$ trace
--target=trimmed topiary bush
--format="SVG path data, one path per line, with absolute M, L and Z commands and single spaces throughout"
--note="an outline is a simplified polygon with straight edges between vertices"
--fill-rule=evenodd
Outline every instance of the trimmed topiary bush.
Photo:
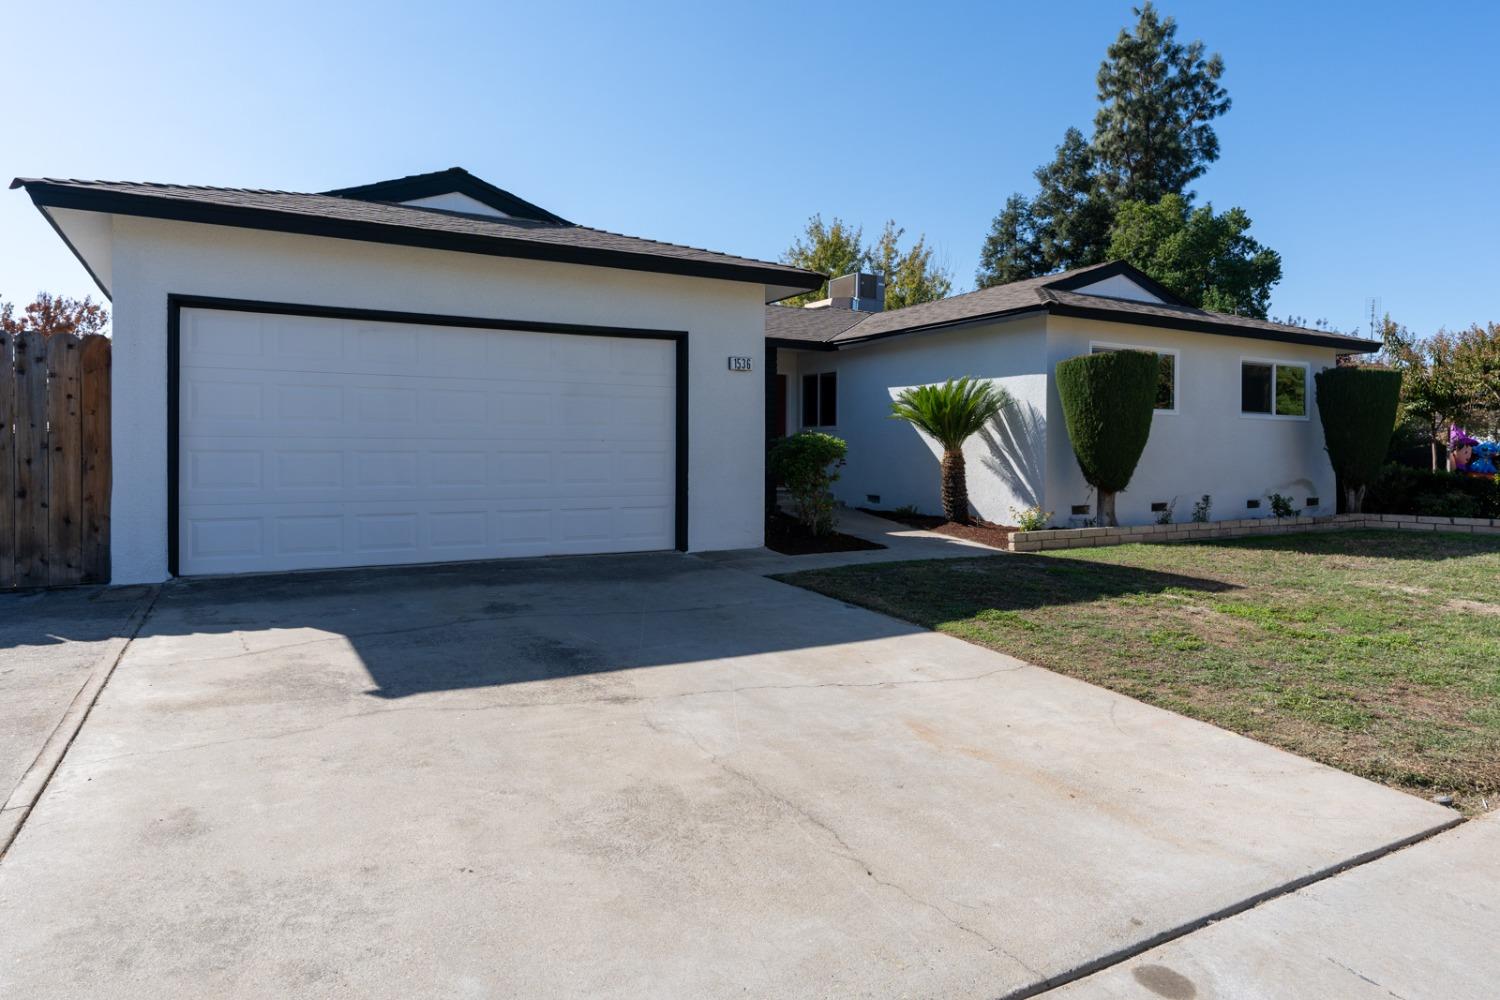
M 767 463 L 774 478 L 786 486 L 792 497 L 795 517 L 813 534 L 825 534 L 833 530 L 835 503 L 830 488 L 839 477 L 837 469 L 843 466 L 847 449 L 846 441 L 829 434 L 811 431 L 803 431 L 777 441 L 770 450 Z
M 1097 523 L 1102 526 L 1116 526 L 1115 495 L 1128 486 L 1148 440 L 1152 424 L 1159 374 L 1157 355 L 1131 349 L 1076 357 L 1058 363 L 1056 375 L 1067 431 L 1084 479 L 1098 491 Z
M 1346 511 L 1353 513 L 1361 512 L 1366 489 L 1378 477 L 1395 429 L 1402 377 L 1400 372 L 1388 369 L 1345 367 L 1325 370 L 1315 374 L 1317 403 L 1325 437 L 1325 447 L 1334 470 L 1345 492 Z

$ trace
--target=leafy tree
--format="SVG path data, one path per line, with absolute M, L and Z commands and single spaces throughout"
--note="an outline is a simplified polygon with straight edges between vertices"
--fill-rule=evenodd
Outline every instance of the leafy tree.
M 784 484 L 791 495 L 796 518 L 813 534 L 825 534 L 833 530 L 835 502 L 830 490 L 839 477 L 838 469 L 844 465 L 847 446 L 845 441 L 829 434 L 812 431 L 803 431 L 778 440 L 772 447 L 768 456 L 769 469 L 776 480 Z
M 1360 513 L 1366 488 L 1378 478 L 1396 424 L 1401 390 L 1402 373 L 1390 369 L 1370 367 L 1338 367 L 1318 372 L 1315 376 L 1316 397 L 1329 458 L 1346 498 L 1346 511 Z
M 1281 279 L 1281 256 L 1247 235 L 1252 222 L 1243 210 L 1236 207 L 1216 216 L 1210 204 L 1191 210 L 1185 197 L 1171 193 L 1154 204 L 1127 200 L 1119 205 L 1110 240 L 1109 257 L 1130 262 L 1192 304 L 1213 311 L 1266 318 L 1271 287 Z
M 108 333 L 109 312 L 102 304 L 94 302 L 90 296 L 78 299 L 42 292 L 17 316 L 13 303 L 0 301 L 0 331 L 10 334 L 37 332 L 47 337 L 61 332 L 83 336 Z
M 943 449 L 941 464 L 941 491 L 944 514 L 948 520 L 960 524 L 970 524 L 965 460 L 961 449 L 967 439 L 978 432 L 1013 401 L 1009 394 L 989 381 L 964 377 L 937 385 L 925 385 L 903 389 L 892 403 L 892 418 L 905 420 L 936 441 Z
M 1180 194 L 1219 157 L 1219 143 L 1211 122 L 1228 111 L 1231 101 L 1219 83 L 1225 67 L 1218 53 L 1206 58 L 1201 40 L 1184 45 L 1176 40 L 1177 25 L 1173 17 L 1160 18 L 1152 2 L 1135 9 L 1138 19 L 1133 32 L 1124 30 L 1108 49 L 1097 78 L 1100 107 L 1095 116 L 1094 148 L 1098 156 L 1105 186 L 1122 200 L 1155 202 L 1167 195 Z
M 1166 194 L 1180 194 L 1218 158 L 1218 140 L 1211 122 L 1229 109 L 1230 101 L 1218 83 L 1224 68 L 1218 54 L 1205 58 L 1203 42 L 1178 43 L 1174 18 L 1160 18 L 1152 3 L 1135 10 L 1138 23 L 1109 46 L 1097 76 L 1099 107 L 1091 142 L 1076 128 L 1068 129 L 1051 162 L 1034 171 L 1039 191 L 1031 199 L 1015 193 L 993 221 L 982 251 L 976 281 L 980 288 L 1107 260 L 1110 232 L 1117 204 L 1125 200 L 1159 201 Z
M 1473 429 L 1490 434 L 1500 434 L 1500 323 L 1492 322 L 1484 325 L 1475 324 L 1464 330 L 1452 335 L 1453 345 L 1452 357 L 1461 391 L 1467 397 L 1466 416 Z
M 907 251 L 900 250 L 899 241 L 906 231 L 891 220 L 886 223 L 880 238 L 868 252 L 873 268 L 885 278 L 884 309 L 891 310 L 944 298 L 951 294 L 952 280 L 946 268 L 933 262 L 934 250 L 927 245 L 923 234 Z
M 1446 432 L 1451 424 L 1463 422 L 1470 416 L 1473 405 L 1472 385 L 1455 361 L 1457 350 L 1454 338 L 1444 330 L 1424 340 L 1396 323 L 1387 315 L 1380 326 L 1383 345 L 1380 360 L 1402 374 L 1400 412 L 1402 420 L 1419 428 L 1429 444 L 1432 470 L 1438 470 L 1440 448 L 1446 445 Z
M 820 215 L 813 215 L 802 233 L 782 257 L 783 262 L 823 273 L 831 278 L 859 271 L 875 271 L 884 275 L 886 286 L 884 308 L 889 310 L 942 298 L 951 293 L 952 283 L 948 270 L 933 261 L 934 252 L 921 234 L 911 247 L 903 251 L 899 244 L 906 231 L 892 220 L 886 223 L 878 240 L 870 245 L 864 244 L 862 227 L 851 226 L 836 217 L 826 225 Z M 788 299 L 785 304 L 797 306 L 828 297 L 827 281 L 818 290 Z
M 1123 350 L 1073 357 L 1057 364 L 1056 380 L 1068 434 L 1084 479 L 1098 491 L 1098 519 L 1101 526 L 1116 526 L 1116 494 L 1128 486 L 1150 434 L 1159 378 L 1159 361 L 1155 354 L 1133 350 Z
M 850 226 L 835 216 L 831 224 L 824 224 L 820 214 L 815 214 L 808 221 L 802 233 L 782 256 L 782 262 L 833 277 L 867 269 L 870 263 L 870 253 L 863 241 L 863 228 Z M 818 290 L 787 299 L 783 304 L 797 306 L 828 297 L 828 284 L 826 280 Z

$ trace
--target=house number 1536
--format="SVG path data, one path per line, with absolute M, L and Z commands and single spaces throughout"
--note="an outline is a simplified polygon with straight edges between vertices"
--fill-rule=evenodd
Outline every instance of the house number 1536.
M 728 369 L 733 372 L 752 372 L 752 358 L 748 356 L 728 356 Z

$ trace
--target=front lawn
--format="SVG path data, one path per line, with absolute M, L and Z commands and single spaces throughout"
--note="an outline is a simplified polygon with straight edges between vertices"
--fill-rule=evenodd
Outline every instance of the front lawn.
M 952 561 L 881 564 L 797 573 L 781 580 L 936 629 L 1418 794 L 1451 794 L 1468 813 L 1500 805 L 1500 536 L 1370 531 L 1249 538 L 1206 544 L 1141 545 Z

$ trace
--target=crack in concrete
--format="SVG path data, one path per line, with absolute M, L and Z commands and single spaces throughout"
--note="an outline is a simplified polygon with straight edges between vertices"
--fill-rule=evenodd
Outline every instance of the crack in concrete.
M 921 897 L 904 885 L 876 874 L 873 865 L 862 858 L 835 827 L 786 795 L 772 789 L 749 773 L 734 767 L 722 759 L 722 754 L 708 757 L 709 762 L 749 785 L 762 795 L 775 801 L 831 837 L 839 850 L 831 853 L 857 865 L 876 884 L 895 891 L 912 903 L 930 910 L 938 915 L 951 926 L 979 940 L 988 951 L 1000 953 L 1033 976 L 1041 976 L 1040 972 L 1032 967 L 979 930 L 967 924 L 937 904 Z
M 1398 994 L 1374 980 L 1366 976 L 1349 966 L 1329 956 L 1324 956 L 1328 961 L 1344 971 L 1366 983 L 1384 991 L 1396 1000 L 1407 1000 L 1403 995 Z

